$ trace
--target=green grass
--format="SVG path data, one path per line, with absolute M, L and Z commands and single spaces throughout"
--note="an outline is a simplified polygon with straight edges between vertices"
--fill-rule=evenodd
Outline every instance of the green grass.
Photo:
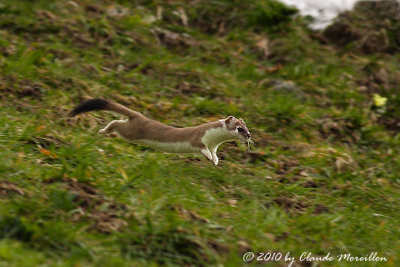
M 244 252 L 288 252 L 298 260 L 302 252 L 311 252 L 315 255 L 350 253 L 354 256 L 364 256 L 373 252 L 389 260 L 383 263 L 363 262 L 356 266 L 396 266 L 400 263 L 399 192 L 400 183 L 398 119 L 400 113 L 397 80 L 400 55 L 366 55 L 345 54 L 310 37 L 303 18 L 288 17 L 293 11 L 273 2 L 250 1 L 245 7 L 238 1 L 215 1 L 190 5 L 186 2 L 128 1 L 60 1 L 17 1 L 5 0 L 0 2 L 0 164 L 0 266 L 156 266 L 161 265 L 242 266 Z M 101 97 L 119 102 L 167 124 L 187 126 L 232 116 L 243 117 L 254 137 L 255 147 L 251 152 L 234 144 L 225 144 L 220 151 L 220 166 L 216 167 L 201 157 L 164 154 L 111 137 L 98 136 L 97 131 L 118 115 L 105 112 L 89 113 L 73 119 L 64 117 L 70 108 L 86 97 Z M 376 108 L 372 102 L 374 92 L 389 98 L 384 108 Z M 354 266 L 354 262 L 318 262 L 322 266 Z M 267 58 L 257 40 L 269 38 L 269 54 Z M 374 75 L 383 68 L 388 80 L 379 82 Z M 188 17 L 188 26 L 183 26 L 179 6 Z M 163 19 L 154 21 L 158 9 Z M 170 32 L 177 33 L 178 41 L 169 36 Z M 269 265 L 282 266 L 283 261 Z

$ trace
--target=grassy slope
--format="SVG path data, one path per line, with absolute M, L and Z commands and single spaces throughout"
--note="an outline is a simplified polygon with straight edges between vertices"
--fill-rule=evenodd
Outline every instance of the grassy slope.
M 2 1 L 0 5 L 0 115 L 0 156 L 0 262 L 0 266 L 123 266 L 159 264 L 223 264 L 237 266 L 242 264 L 241 254 L 247 250 L 289 252 L 297 257 L 306 250 L 316 255 L 350 253 L 358 257 L 376 251 L 394 266 L 400 264 L 399 193 L 399 138 L 392 125 L 400 104 L 392 83 L 378 84 L 379 93 L 389 99 L 385 110 L 373 108 L 372 93 L 359 84 L 370 78 L 370 69 L 382 69 L 391 77 L 398 75 L 399 56 L 360 56 L 322 45 L 305 31 L 301 20 L 283 23 L 284 27 L 270 27 L 270 16 L 253 21 L 251 14 L 236 10 L 218 18 L 228 4 L 222 0 L 209 8 L 183 5 L 190 22 L 187 27 L 181 25 L 182 17 L 172 13 L 180 9 L 171 2 L 169 6 L 149 2 L 112 4 L 106 1 L 31 1 Z M 200 157 L 162 154 L 143 147 L 129 145 L 117 138 L 98 136 L 95 132 L 118 115 L 107 113 L 91 113 L 76 119 L 65 119 L 66 111 L 85 97 L 102 97 L 117 101 L 166 123 L 178 125 L 192 125 L 233 115 L 243 117 L 255 137 L 256 147 L 252 152 L 228 143 L 219 153 L 223 158 L 217 169 Z M 261 44 L 267 35 L 271 42 L 270 55 L 266 60 Z M 151 22 L 158 10 L 163 10 L 163 21 Z M 168 36 L 164 29 L 189 35 Z M 240 27 L 241 19 L 248 20 L 248 27 Z M 124 14 L 115 16 L 116 7 Z M 292 81 L 283 85 L 276 85 L 280 81 Z

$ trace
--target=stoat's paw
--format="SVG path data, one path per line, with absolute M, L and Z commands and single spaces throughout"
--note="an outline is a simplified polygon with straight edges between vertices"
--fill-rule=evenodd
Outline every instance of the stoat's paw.
M 217 166 L 219 161 L 219 160 L 216 156 L 215 159 L 214 157 L 212 161 L 215 166 Z
M 106 133 L 105 129 L 101 129 L 97 132 L 100 134 L 106 134 Z
M 215 152 L 212 152 L 212 160 L 211 160 L 215 166 L 217 166 L 219 161 L 219 159 Z
M 209 150 L 205 148 L 206 149 L 201 149 L 201 153 L 209 160 L 212 161 L 212 154 Z

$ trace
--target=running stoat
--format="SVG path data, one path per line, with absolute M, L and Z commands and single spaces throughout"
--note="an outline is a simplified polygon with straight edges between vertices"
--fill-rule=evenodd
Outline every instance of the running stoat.
M 72 117 L 81 113 L 97 110 L 109 110 L 127 116 L 128 120 L 116 120 L 112 121 L 104 128 L 98 131 L 102 134 L 110 133 L 114 130 L 124 138 L 135 143 L 147 145 L 157 150 L 172 153 L 201 153 L 208 159 L 217 165 L 219 160 L 216 154 L 218 147 L 224 142 L 233 140 L 250 141 L 251 135 L 242 119 L 237 119 L 233 116 L 213 122 L 211 122 L 192 127 L 178 128 L 172 127 L 146 117 L 142 114 L 132 110 L 122 105 L 101 99 L 92 99 L 83 102 L 76 106 L 68 115 Z

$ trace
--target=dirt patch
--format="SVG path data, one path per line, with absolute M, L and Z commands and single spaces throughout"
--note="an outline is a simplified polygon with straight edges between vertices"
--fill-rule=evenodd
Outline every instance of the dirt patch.
M 367 93 L 371 96 L 376 93 L 381 94 L 382 89 L 389 90 L 399 82 L 394 78 L 389 73 L 384 67 L 376 66 L 370 66 L 376 64 L 368 64 L 362 69 L 365 74 L 365 76 L 358 80 L 356 82 L 359 87 L 359 91 L 363 93 Z
M 6 96 L 11 94 L 12 95 L 19 98 L 25 97 L 29 97 L 41 100 L 43 92 L 44 91 L 42 85 L 33 82 L 27 79 L 20 80 L 14 77 L 9 75 L 0 81 L 0 97 Z
M 340 46 L 344 46 L 349 43 L 358 40 L 361 36 L 361 32 L 358 31 L 356 27 L 347 23 L 340 21 L 337 22 L 333 24 L 325 30 L 323 37 L 328 40 L 335 43 Z
M 232 0 L 234 1 L 220 1 L 216 2 L 204 1 L 192 1 L 192 8 L 186 12 L 189 19 L 189 24 L 203 32 L 210 34 L 224 35 L 234 28 L 243 28 L 248 29 L 252 28 L 267 29 L 271 29 L 278 25 L 282 26 L 293 19 L 290 17 L 298 11 L 294 8 L 288 7 L 281 3 L 274 1 L 268 1 L 264 3 Z
M 79 207 L 82 208 L 95 207 L 99 205 L 104 203 L 104 195 L 94 187 L 88 184 L 79 182 L 74 178 L 65 177 L 61 179 L 52 178 L 44 181 L 45 184 L 52 184 L 58 182 L 62 182 L 61 186 L 67 190 L 71 192 L 74 197 L 73 201 L 79 203 Z
M 256 163 L 257 161 L 266 162 L 268 158 L 267 154 L 265 152 L 261 151 L 246 151 L 244 154 L 249 160 L 250 163 Z
M 30 97 L 41 99 L 41 94 L 40 85 L 37 84 L 25 83 L 24 84 L 20 90 L 18 92 L 17 90 L 17 95 L 21 97 L 29 96 Z
M 329 208 L 322 204 L 319 203 L 315 205 L 315 208 L 313 213 L 317 215 L 320 214 L 324 213 L 328 213 L 330 210 Z
M 301 262 L 300 261 L 299 266 L 304 267 L 310 267 L 314 266 L 314 262 L 313 261 L 309 261 L 305 260 Z
M 221 253 L 229 251 L 229 247 L 226 245 L 221 243 L 214 239 L 208 239 L 207 242 L 207 246 L 212 249 L 218 253 Z
M 197 213 L 193 211 L 184 209 L 183 207 L 179 205 L 180 206 L 175 206 L 174 208 L 179 214 L 187 220 L 196 221 L 204 223 L 209 223 L 210 221 Z
M 192 73 L 186 72 L 191 77 L 184 77 L 185 72 L 171 72 L 171 75 L 178 76 L 180 81 L 173 87 L 171 87 L 168 91 L 164 91 L 159 93 L 160 97 L 173 98 L 177 97 L 181 98 L 197 96 L 207 99 L 213 100 L 215 101 L 230 102 L 227 95 L 222 93 L 217 89 L 207 86 L 201 85 L 202 81 L 197 79 L 196 75 Z M 182 104 L 180 109 L 184 110 L 188 109 L 190 105 L 186 104 Z M 186 81 L 191 79 L 191 82 Z
M 260 151 L 244 150 L 239 148 L 236 143 L 232 142 L 232 144 L 227 145 L 218 153 L 220 160 L 225 160 L 223 159 L 230 158 L 236 160 L 234 161 L 239 161 L 243 163 L 255 163 L 259 161 L 264 162 L 268 161 L 268 156 L 264 151 Z
M 397 37 L 400 26 L 400 21 L 399 4 L 395 1 L 360 1 L 355 6 L 353 10 L 345 12 L 339 16 L 334 23 L 325 30 L 323 34 L 325 39 L 334 44 L 342 48 L 350 49 L 368 54 L 379 53 L 394 53 L 400 49 L 400 43 Z
M 129 207 L 126 205 L 112 200 L 108 200 L 104 194 L 90 184 L 78 182 L 75 178 L 64 177 L 63 179 L 48 179 L 45 183 L 50 184 L 58 182 L 61 182 L 63 187 L 70 192 L 73 197 L 73 201 L 78 205 L 77 211 L 70 216 L 71 221 L 88 220 L 93 221 L 93 224 L 88 229 L 107 234 L 117 231 L 120 231 L 129 224 L 127 220 L 133 217 L 133 213 L 129 212 Z
M 36 43 L 41 37 L 41 35 L 46 34 L 58 33 L 60 30 L 60 25 L 59 21 L 54 14 L 48 11 L 40 10 L 31 10 L 31 12 L 35 12 L 35 20 L 32 20 L 27 16 L 22 24 L 17 18 L 22 15 L 20 15 L 18 11 L 14 12 L 17 14 L 5 14 L 1 13 L 2 29 L 6 29 L 9 31 L 24 37 L 25 40 L 33 40 L 30 35 L 35 35 L 36 39 L 35 40 Z
M 107 63 L 101 67 L 102 70 L 108 72 L 114 71 L 121 72 L 126 72 L 134 70 L 136 70 L 142 74 L 147 75 L 153 75 L 156 73 L 160 73 L 156 70 L 155 65 L 147 64 L 134 63 L 124 62 L 110 62 L 108 63 Z
M 286 240 L 289 236 L 291 234 L 288 232 L 283 232 L 283 233 L 277 236 L 275 240 L 277 241 L 277 242 Z
M 176 88 L 179 92 L 180 93 L 184 95 L 193 95 L 193 94 L 205 96 L 208 93 L 206 89 L 202 87 L 195 84 L 183 81 L 178 84 Z
M 171 256 L 169 255 L 182 256 L 179 262 L 179 266 L 207 266 L 211 264 L 204 264 L 215 262 L 215 258 L 212 257 L 209 252 L 211 250 L 218 254 L 226 253 L 229 249 L 228 246 L 214 239 L 210 238 L 205 240 L 204 238 L 193 238 L 194 234 L 193 230 L 181 227 L 177 227 L 164 232 L 159 232 L 154 234 L 150 233 L 145 235 L 130 237 L 128 236 L 120 241 L 122 246 L 122 252 L 131 258 L 137 258 L 138 256 L 148 258 L 156 258 L 159 264 L 164 265 L 166 261 L 170 262 Z M 155 247 L 159 248 L 157 250 L 149 249 Z
M 274 166 L 275 164 L 276 169 L 276 173 L 282 175 L 292 172 L 292 169 L 298 166 L 299 166 L 299 164 L 298 160 L 285 158 L 281 158 L 283 159 L 279 161 L 273 161 Z
M 98 17 L 104 14 L 105 11 L 100 8 L 99 6 L 91 4 L 89 4 L 85 6 L 85 11 L 90 14 L 89 15 L 94 17 Z
M 315 182 L 310 180 L 311 181 L 305 181 L 305 182 L 301 184 L 304 188 L 317 188 L 321 186 Z
M 52 146 L 59 147 L 66 144 L 66 142 L 61 139 L 60 138 L 49 135 L 46 135 L 38 137 L 34 137 L 25 142 L 27 143 L 25 144 L 34 144 L 39 145 L 39 146 L 44 148 L 48 148 Z
M 239 240 L 238 242 L 237 240 L 238 251 L 242 256 L 245 253 L 253 250 L 251 246 L 247 242 L 243 240 Z
M 23 195 L 25 195 L 25 193 L 23 189 L 21 188 L 15 183 L 3 180 L 4 181 L 0 181 L 0 197 L 5 196 L 10 196 L 14 194 Z
M 282 196 L 283 197 L 277 197 L 273 199 L 273 202 L 284 208 L 285 210 L 293 212 L 293 211 L 298 212 L 303 212 L 309 205 L 301 201 L 294 199 Z
M 59 19 L 56 15 L 51 12 L 47 10 L 37 10 L 35 11 L 36 15 L 42 23 L 48 23 L 53 24 L 59 21 Z
M 279 141 L 275 139 L 271 136 L 265 132 L 257 129 L 251 129 L 252 139 L 256 147 L 270 147 L 270 149 L 274 149 L 273 148 L 281 145 L 280 141 Z
M 114 232 L 120 231 L 129 224 L 128 223 L 125 219 L 123 219 L 119 218 L 114 212 L 105 212 L 99 211 L 94 213 L 88 214 L 89 218 L 94 220 L 94 222 L 90 228 L 88 228 L 102 233 L 108 234 Z
M 320 126 L 319 131 L 325 139 L 331 139 L 344 141 L 350 144 L 358 142 L 361 138 L 360 134 L 358 130 L 362 128 L 361 122 L 354 121 L 344 118 L 339 118 L 325 117 L 325 118 L 318 120 L 319 126 Z
M 70 21 L 67 23 L 65 23 L 60 34 L 60 36 L 66 39 L 73 41 L 74 45 L 75 45 L 80 48 L 88 48 L 93 46 L 96 44 L 96 40 L 91 36 L 89 32 L 87 32 L 83 31 L 84 27 L 83 25 L 80 25 L 80 23 L 76 21 Z
M 23 242 L 27 242 L 32 241 L 33 238 L 35 234 L 34 230 L 29 223 L 26 222 L 26 220 L 22 220 L 21 217 L 15 216 L 11 216 L 3 215 L 1 216 L 0 217 L 0 239 L 6 238 L 9 239 L 15 239 Z M 37 242 L 37 237 L 36 240 Z
M 397 134 L 397 133 L 400 129 L 400 119 L 396 118 L 389 118 L 382 120 L 381 123 L 385 128 L 394 132 Z
M 182 34 L 159 28 L 154 28 L 153 33 L 159 42 L 159 43 L 164 45 L 168 47 L 169 48 L 177 49 L 178 48 L 186 48 L 190 47 L 199 46 L 199 42 L 195 40 L 192 36 L 189 35 L 184 33 Z

